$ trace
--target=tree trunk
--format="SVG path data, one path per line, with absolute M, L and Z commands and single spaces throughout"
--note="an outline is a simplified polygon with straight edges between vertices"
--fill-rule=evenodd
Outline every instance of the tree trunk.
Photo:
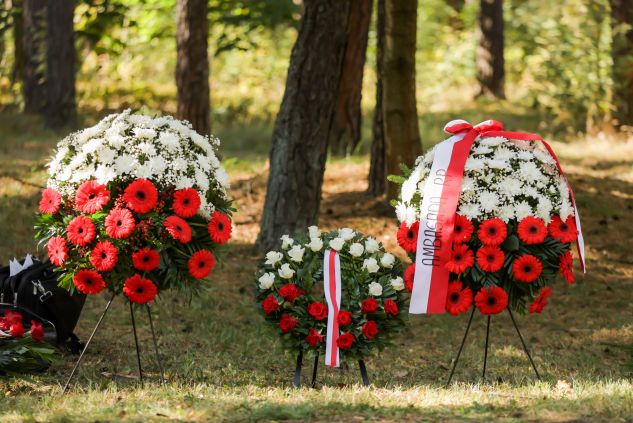
M 384 52 L 385 24 L 385 0 L 377 0 L 377 7 L 376 30 L 377 37 L 376 50 L 376 96 L 374 113 L 372 127 L 372 138 L 370 162 L 370 169 L 368 179 L 368 193 L 374 196 L 379 196 L 385 193 L 386 187 L 385 148 L 383 117 L 383 67 L 382 63 Z
M 23 34 L 24 30 L 23 21 L 23 7 L 22 0 L 13 0 L 9 3 L 11 4 L 14 48 L 14 59 L 13 68 L 11 74 L 11 83 L 12 85 L 23 79 L 24 63 Z
M 385 162 L 387 175 L 400 174 L 399 164 L 403 163 L 411 166 L 422 151 L 420 141 L 416 101 L 415 62 L 416 38 L 417 0 L 385 0 L 385 46 L 383 58 L 383 118 L 385 145 Z M 394 184 L 388 184 L 387 191 L 389 199 L 397 198 L 398 187 Z
M 371 17 L 373 0 L 353 0 L 351 4 L 348 25 L 347 42 L 342 74 L 339 83 L 337 108 L 330 138 L 330 152 L 339 155 L 346 155 L 352 152 L 361 140 L 361 103 L 363 72 L 365 63 L 368 40 L 368 34 Z
M 294 233 L 316 223 L 318 215 L 328 142 L 336 110 L 338 86 L 343 66 L 351 0 L 306 0 L 296 42 L 292 50 L 284 95 L 275 124 L 270 155 L 270 172 L 264 208 L 257 245 L 260 250 L 266 250 L 276 246 L 281 235 Z
M 56 128 L 75 124 L 76 116 L 75 81 L 76 59 L 73 22 L 75 4 L 75 0 L 56 0 L 54 7 L 47 7 L 47 38 L 46 95 L 47 101 L 45 109 L 45 122 L 48 127 Z
M 24 102 L 24 113 L 43 113 L 46 102 L 45 83 L 46 53 L 46 0 L 23 0 L 23 31 L 22 50 L 24 57 L 22 90 Z
M 177 61 L 176 72 L 177 94 L 177 117 L 189 121 L 197 132 L 206 135 L 210 135 L 210 98 L 209 75 L 208 40 L 208 0 L 178 0 L 176 13 L 177 27 Z
M 614 116 L 618 126 L 624 125 L 633 126 L 633 2 L 629 0 L 611 0 L 612 38 L 613 78 L 614 83 L 613 92 Z
M 500 99 L 505 98 L 504 87 L 504 80 L 505 76 L 504 65 L 504 32 L 503 9 L 502 0 L 480 0 L 479 23 L 479 44 L 476 51 L 476 65 L 477 77 L 480 87 L 478 96 L 485 95 L 490 95 Z

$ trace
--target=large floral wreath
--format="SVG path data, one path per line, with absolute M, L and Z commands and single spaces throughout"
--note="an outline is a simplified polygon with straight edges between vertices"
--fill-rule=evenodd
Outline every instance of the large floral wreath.
M 484 314 L 496 314 L 504 310 L 508 305 L 520 312 L 538 313 L 543 310 L 552 291 L 551 286 L 559 272 L 569 284 L 575 283 L 570 245 L 577 237 L 573 206 L 566 179 L 560 173 L 552 156 L 537 143 L 500 137 L 479 136 L 474 142 L 465 166 L 455 221 L 451 256 L 446 265 L 450 273 L 446 310 L 454 315 L 467 311 L 473 303 Z M 396 206 L 397 217 L 401 224 L 397 236 L 399 245 L 414 259 L 416 253 L 421 199 L 434 157 L 435 148 L 417 159 L 414 169 L 406 171 L 404 178 L 391 178 L 403 184 Z M 405 271 L 404 279 L 408 290 L 412 288 L 416 264 L 411 264 Z
M 307 235 L 295 240 L 286 235 L 281 238 L 282 244 L 280 251 L 271 251 L 266 254 L 266 260 L 257 273 L 256 296 L 266 320 L 277 328 L 286 348 L 293 351 L 306 350 L 319 351 L 324 350 L 327 327 L 328 310 L 323 292 L 323 259 L 326 248 L 335 250 L 339 253 L 342 278 L 342 290 L 339 317 L 340 334 L 337 343 L 343 355 L 350 357 L 364 357 L 373 349 L 382 349 L 388 342 L 393 334 L 403 327 L 403 309 L 408 302 L 408 295 L 404 289 L 401 262 L 390 253 L 385 252 L 381 244 L 371 237 L 366 237 L 348 228 L 322 234 L 316 226 L 311 226 Z
M 61 141 L 49 166 L 48 188 L 42 194 L 36 237 L 47 244 L 49 259 L 61 270 L 60 285 L 70 290 L 75 288 L 85 294 L 95 294 L 107 288 L 114 293 L 122 292 L 134 303 L 146 303 L 152 301 L 160 290 L 173 287 L 188 288 L 194 292 L 201 286 L 198 280 L 206 277 L 214 266 L 220 246 L 227 242 L 231 233 L 231 203 L 227 195 L 228 177 L 214 153 L 220 141 L 201 136 L 187 123 L 168 117 L 151 118 L 126 111 L 105 118 L 95 126 L 72 134 Z

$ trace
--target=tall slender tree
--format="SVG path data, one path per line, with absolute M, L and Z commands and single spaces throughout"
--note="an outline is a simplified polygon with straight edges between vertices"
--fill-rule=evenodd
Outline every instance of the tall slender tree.
M 374 196 L 379 196 L 385 193 L 386 185 L 385 148 L 383 116 L 383 69 L 382 60 L 384 53 L 385 23 L 385 0 L 377 0 L 376 16 L 376 91 L 375 106 L 372 125 L 372 138 L 370 158 L 370 169 L 368 177 L 368 193 Z
M 196 131 L 202 134 L 209 135 L 211 130 L 210 113 L 209 64 L 208 51 L 208 0 L 177 0 L 176 18 L 177 22 L 177 61 L 176 72 L 177 94 L 177 116 L 190 122 Z
M 383 94 L 382 102 L 385 148 L 385 166 L 387 174 L 400 174 L 399 165 L 403 163 L 411 166 L 422 151 L 420 139 L 416 100 L 415 63 L 417 6 L 417 0 L 385 0 L 385 42 L 383 58 L 383 76 L 382 80 Z M 392 199 L 397 197 L 398 191 L 396 184 L 388 184 L 387 189 L 388 198 Z
M 499 98 L 505 98 L 504 87 L 505 72 L 504 55 L 504 35 L 503 4 L 502 0 L 480 0 L 479 21 L 479 43 L 476 52 L 476 63 L 477 79 L 479 83 L 479 91 L 478 96 L 485 95 L 489 95 Z
M 612 34 L 613 82 L 614 81 L 613 93 L 614 115 L 618 125 L 624 125 L 633 126 L 633 1 L 627 0 L 610 0 L 611 11 Z
M 349 16 L 347 38 L 344 62 L 339 84 L 337 109 L 330 139 L 330 152 L 339 155 L 350 154 L 360 141 L 361 135 L 361 104 L 363 73 L 365 63 L 369 28 L 371 17 L 373 0 L 354 0 L 351 4 L 351 9 Z
M 46 125 L 55 128 L 74 124 L 76 117 L 75 81 L 76 63 L 76 55 L 74 41 L 74 32 L 73 21 L 75 5 L 75 0 L 55 0 L 54 4 L 50 3 L 47 9 L 46 87 L 46 104 L 44 114 Z
M 298 36 L 292 50 L 284 95 L 275 124 L 270 155 L 270 171 L 264 208 L 257 245 L 260 250 L 266 250 L 277 244 L 280 236 L 286 233 L 291 234 L 317 222 L 326 157 L 331 128 L 335 117 L 338 87 L 343 67 L 351 0 L 305 0 Z
M 24 103 L 24 111 L 27 113 L 42 113 L 46 104 L 45 81 L 46 55 L 46 0 L 24 0 L 22 17 L 24 30 L 22 41 L 22 50 L 24 58 L 22 91 Z

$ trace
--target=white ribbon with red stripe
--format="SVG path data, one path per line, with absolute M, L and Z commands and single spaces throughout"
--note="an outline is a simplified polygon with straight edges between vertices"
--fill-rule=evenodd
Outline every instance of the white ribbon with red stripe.
M 334 250 L 329 249 L 325 251 L 323 267 L 324 283 L 324 290 L 328 308 L 328 313 L 325 360 L 326 365 L 334 367 L 339 367 L 340 363 L 339 358 L 339 348 L 337 342 L 339 335 L 339 315 L 341 296 L 341 280 L 340 259 L 338 253 Z
M 414 280 L 409 312 L 414 314 L 433 313 L 444 313 L 445 309 L 449 275 L 445 265 L 450 256 L 451 238 L 453 232 L 455 215 L 460 194 L 465 164 L 474 141 L 480 134 L 489 137 L 499 136 L 509 139 L 542 142 L 554 160 L 561 175 L 566 179 L 557 157 L 547 142 L 534 134 L 504 131 L 501 123 L 491 120 L 480 123 L 474 127 L 464 120 L 454 120 L 447 124 L 443 130 L 454 135 L 436 146 L 434 158 L 429 176 L 425 182 L 420 210 L 420 222 L 417 243 Z M 567 182 L 578 232 L 577 247 L 583 271 L 585 273 L 584 240 L 582 234 L 579 215 L 571 186 Z

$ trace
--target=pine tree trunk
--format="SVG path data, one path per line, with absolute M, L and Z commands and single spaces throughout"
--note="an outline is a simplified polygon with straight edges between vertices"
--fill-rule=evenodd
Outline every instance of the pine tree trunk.
M 385 24 L 385 0 L 377 0 L 377 7 L 376 30 L 377 37 L 376 50 L 376 96 L 374 113 L 372 127 L 372 138 L 370 162 L 370 169 L 368 179 L 368 193 L 374 196 L 379 196 L 385 193 L 386 187 L 385 148 L 383 117 L 383 67 L 382 63 L 384 52 Z
M 11 0 L 12 17 L 14 52 L 14 59 L 13 68 L 11 74 L 11 83 L 12 85 L 19 81 L 21 81 L 23 77 L 24 67 L 24 57 L 23 40 L 24 36 L 23 15 L 23 7 L 22 0 Z
M 422 151 L 420 140 L 416 101 L 415 62 L 417 5 L 417 0 L 385 0 L 385 48 L 383 58 L 383 118 L 385 145 L 385 162 L 387 175 L 400 174 L 399 164 L 403 163 L 411 166 Z M 388 199 L 397 198 L 398 187 L 394 184 L 388 184 L 387 189 Z
M 505 72 L 504 69 L 504 32 L 503 9 L 502 0 L 480 0 L 479 23 L 479 44 L 476 51 L 476 65 L 477 77 L 480 87 L 478 95 L 490 95 L 500 99 L 505 98 L 504 87 Z
M 624 125 L 633 126 L 633 1 L 627 0 L 611 0 L 611 13 L 613 38 L 612 42 L 613 76 L 614 85 L 613 90 L 614 116 L 618 126 Z
M 337 155 L 346 155 L 351 153 L 361 140 L 361 103 L 363 72 L 365 63 L 368 40 L 369 25 L 371 20 L 372 6 L 373 0 L 354 0 L 351 4 L 351 10 L 349 16 L 347 40 L 343 69 L 339 84 L 337 109 L 330 139 L 330 151 Z
M 46 96 L 47 100 L 44 114 L 46 125 L 53 128 L 57 128 L 69 125 L 74 125 L 76 120 L 75 80 L 76 62 L 73 21 L 75 4 L 75 0 L 56 0 L 53 8 L 52 4 L 47 9 L 47 35 Z
M 43 113 L 46 102 L 45 83 L 46 53 L 46 0 L 23 0 L 23 13 L 22 17 L 24 30 L 22 44 L 22 50 L 24 58 L 23 71 L 23 79 L 22 90 L 24 102 L 24 113 Z
M 178 0 L 176 13 L 177 27 L 177 61 L 176 72 L 177 94 L 177 117 L 189 121 L 197 132 L 206 135 L 210 134 L 210 98 L 209 75 L 208 40 L 208 0 Z
M 296 42 L 292 50 L 284 95 L 275 124 L 270 155 L 270 172 L 266 197 L 257 246 L 262 252 L 278 244 L 279 237 L 284 234 L 293 234 L 315 223 L 318 216 L 328 143 L 336 110 L 338 86 L 342 72 L 350 5 L 350 0 L 306 0 Z

